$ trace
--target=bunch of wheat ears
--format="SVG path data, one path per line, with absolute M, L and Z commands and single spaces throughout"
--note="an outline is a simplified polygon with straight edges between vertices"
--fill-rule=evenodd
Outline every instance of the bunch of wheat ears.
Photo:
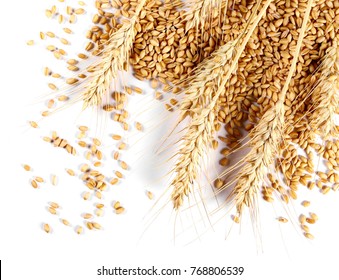
M 96 0 L 97 13 L 93 19 L 94 25 L 88 37 L 92 43 L 87 49 L 97 58 L 95 64 L 88 66 L 86 75 L 80 74 L 69 92 L 78 100 L 82 100 L 85 108 L 94 106 L 118 113 L 124 112 L 124 105 L 118 100 L 123 96 L 115 93 L 115 104 L 103 104 L 103 100 L 110 94 L 120 71 L 132 71 L 137 79 L 149 81 L 172 97 L 166 107 L 178 115 L 177 125 L 185 125 L 176 143 L 175 161 L 170 173 L 170 198 L 176 211 L 181 209 L 190 195 L 198 191 L 201 184 L 204 163 L 210 152 L 210 147 L 225 146 L 220 150 L 223 157 L 221 161 L 222 171 L 213 181 L 218 193 L 228 193 L 226 201 L 235 207 L 237 222 L 241 217 L 245 208 L 249 208 L 251 214 L 256 216 L 259 196 L 272 204 L 276 196 L 284 203 L 297 199 L 298 188 L 302 186 L 311 189 L 315 186 L 324 194 L 330 189 L 337 190 L 339 183 L 339 155 L 337 145 L 338 129 L 335 119 L 338 112 L 339 92 L 339 2 L 335 0 L 291 0 L 287 1 L 271 0 L 192 0 L 188 1 L 124 0 L 101 1 Z M 325 172 L 318 172 L 313 162 L 314 154 L 323 158 L 328 168 Z M 233 154 L 245 149 L 241 159 L 234 160 Z M 307 237 L 311 237 L 303 221 L 300 221 Z

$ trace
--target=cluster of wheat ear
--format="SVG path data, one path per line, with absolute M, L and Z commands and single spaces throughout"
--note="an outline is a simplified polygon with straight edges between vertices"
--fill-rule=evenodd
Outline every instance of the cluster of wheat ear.
M 133 93 L 132 87 L 125 87 L 123 92 L 114 91 L 113 98 L 116 104 L 103 104 L 103 98 L 111 93 L 111 84 L 130 64 L 136 78 L 140 80 L 150 80 L 159 100 L 166 91 L 170 97 L 164 101 L 166 109 L 178 113 L 177 126 L 185 125 L 178 138 L 174 164 L 171 169 L 170 198 L 176 211 L 180 209 L 192 192 L 200 191 L 203 184 L 201 180 L 203 166 L 209 154 L 209 148 L 224 145 L 220 150 L 222 170 L 214 183 L 221 194 L 225 189 L 229 190 L 226 200 L 231 200 L 239 218 L 247 206 L 254 215 L 258 208 L 257 198 L 261 193 L 265 201 L 272 202 L 274 193 L 285 203 L 296 198 L 299 185 L 304 185 L 311 190 L 315 185 L 324 193 L 328 193 L 329 183 L 335 189 L 339 188 L 339 152 L 337 158 L 338 128 L 336 123 L 339 101 L 339 5 L 332 1 L 282 1 L 270 0 L 248 1 L 222 0 L 192 0 L 187 3 L 180 1 L 125 0 L 127 1 L 96 1 L 98 12 L 93 19 L 94 26 L 87 37 L 91 40 L 86 49 L 99 58 L 95 64 L 87 68 L 89 73 L 80 83 L 80 92 L 78 98 L 84 102 L 84 107 L 97 106 L 113 114 L 113 119 L 122 123 L 125 130 L 130 130 L 127 122 L 128 114 L 120 100 Z M 328 172 L 319 173 L 313 162 L 315 154 L 326 159 Z M 249 148 L 241 159 L 233 160 L 231 154 L 244 148 Z M 76 62 L 70 61 L 72 71 L 77 71 Z M 304 150 L 306 156 L 299 154 L 298 149 Z M 325 140 L 320 145 L 317 137 Z M 306 227 L 302 224 L 303 231 L 308 234 Z M 137 93 L 143 92 L 138 88 L 134 88 Z

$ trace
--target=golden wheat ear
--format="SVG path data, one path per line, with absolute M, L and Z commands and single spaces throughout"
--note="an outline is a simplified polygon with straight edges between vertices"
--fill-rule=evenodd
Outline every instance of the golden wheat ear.
M 201 108 L 206 107 L 207 103 L 204 97 L 207 96 L 211 96 L 214 91 L 210 92 L 213 88 L 214 85 L 218 85 L 221 82 L 220 79 L 223 75 L 225 68 L 230 61 L 234 53 L 234 48 L 237 41 L 230 41 L 213 52 L 211 56 L 198 65 L 195 71 L 195 75 L 189 78 L 188 81 L 190 86 L 186 88 L 183 92 L 183 99 L 179 106 L 180 117 L 178 118 L 180 123 L 186 116 L 194 114 L 194 110 Z
M 236 185 L 230 195 L 234 199 L 237 210 L 240 216 L 241 215 L 245 206 L 246 206 L 252 209 L 256 206 L 255 200 L 259 190 L 268 172 L 267 172 L 274 160 L 274 157 L 277 153 L 279 149 L 279 145 L 282 138 L 282 134 L 284 121 L 284 105 L 283 100 L 277 102 L 277 104 L 268 110 L 266 112 L 258 124 L 251 133 L 253 136 L 250 141 L 251 151 L 245 156 L 245 165 L 241 170 L 238 176 Z
M 128 63 L 130 54 L 136 33 L 136 29 L 135 28 L 138 21 L 139 15 L 147 0 L 141 0 L 137 6 L 133 17 L 129 20 L 124 21 L 119 30 L 112 34 L 106 47 L 99 63 L 93 67 L 93 70 L 89 78 L 89 82 L 85 85 L 85 90 L 81 93 L 84 103 L 83 107 L 86 108 L 90 106 L 94 106 L 101 105 L 102 97 L 109 91 L 111 82 L 117 77 L 119 71 L 124 70 L 126 63 Z
M 221 2 L 220 0 L 216 1 L 217 0 L 196 0 L 188 3 L 189 8 L 187 12 L 185 12 L 183 21 L 184 20 L 186 22 L 185 26 L 185 30 L 186 32 L 191 29 L 194 28 L 196 29 L 201 28 L 201 30 L 204 30 L 205 23 L 208 18 L 208 17 L 213 6 L 217 3 Z
M 233 198 L 237 209 L 238 215 L 241 216 L 246 205 L 250 208 L 250 211 L 254 216 L 257 212 L 256 205 L 256 200 L 258 192 L 268 174 L 268 170 L 270 166 L 274 161 L 275 157 L 279 152 L 281 142 L 284 138 L 284 130 L 285 100 L 289 85 L 294 74 L 296 67 L 310 14 L 313 1 L 309 1 L 306 8 L 295 51 L 287 77 L 277 103 L 265 113 L 251 134 L 252 138 L 249 144 L 252 148 L 243 161 L 245 164 L 237 177 L 237 182 L 229 197 Z
M 147 0 L 141 0 L 135 7 L 131 8 L 130 14 L 131 18 L 122 20 L 119 28 L 114 32 L 110 33 L 109 37 L 105 44 L 103 50 L 97 51 L 98 61 L 86 66 L 86 70 L 81 73 L 84 76 L 80 81 L 76 76 L 65 80 L 65 86 L 52 95 L 61 94 L 68 99 L 65 105 L 53 112 L 58 111 L 80 101 L 83 101 L 83 109 L 90 107 L 101 107 L 103 100 L 111 88 L 112 81 L 117 78 L 120 71 L 127 71 L 129 61 L 136 34 L 140 27 L 139 20 L 145 10 L 143 9 L 147 2 Z M 87 59 L 88 57 L 82 54 Z
M 191 191 L 195 181 L 200 172 L 200 164 L 208 148 L 215 130 L 214 122 L 215 122 L 217 108 L 216 104 L 212 101 L 215 84 L 220 84 L 225 70 L 225 66 L 233 56 L 235 42 L 229 42 L 215 51 L 209 59 L 205 59 L 198 68 L 195 75 L 192 79 L 191 86 L 184 91 L 184 99 L 180 106 L 180 122 L 184 119 L 188 112 L 192 119 L 189 125 L 186 129 L 186 133 L 181 140 L 182 143 L 178 152 L 178 159 L 172 171 L 176 175 L 171 183 L 173 190 L 171 196 L 175 210 L 183 204 L 184 196 L 188 196 Z
M 312 93 L 312 97 L 313 107 L 315 108 L 310 116 L 310 124 L 313 130 L 318 131 L 321 136 L 326 140 L 332 136 L 338 136 L 338 132 L 335 123 L 335 117 L 339 104 L 339 48 L 338 41 L 334 40 L 332 46 L 328 48 L 320 70 L 321 74 L 320 80 L 317 84 Z
M 236 42 L 230 42 L 219 48 L 211 57 L 202 63 L 201 71 L 199 70 L 192 80 L 192 84 L 185 92 L 186 94 L 180 108 L 180 117 L 179 122 L 183 120 L 188 112 L 192 119 L 188 126 L 184 135 L 181 139 L 182 143 L 178 152 L 178 159 L 172 171 L 175 175 L 170 185 L 173 187 L 171 198 L 175 209 L 179 209 L 182 205 L 185 197 L 191 192 L 195 181 L 200 174 L 201 162 L 207 154 L 207 151 L 212 140 L 215 130 L 215 121 L 218 108 L 217 103 L 219 99 L 214 97 L 215 90 L 215 86 L 221 85 L 229 68 L 228 64 L 233 56 Z M 225 90 L 225 87 L 220 88 Z

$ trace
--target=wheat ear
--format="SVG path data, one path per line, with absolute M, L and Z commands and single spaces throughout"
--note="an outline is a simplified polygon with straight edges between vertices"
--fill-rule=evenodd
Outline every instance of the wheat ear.
M 284 105 L 286 95 L 290 82 L 295 71 L 307 25 L 313 1 L 310 0 L 307 5 L 302 25 L 295 50 L 294 55 L 287 78 L 276 105 L 268 110 L 261 119 L 252 134 L 253 136 L 249 145 L 253 147 L 243 161 L 245 165 L 242 169 L 237 177 L 237 183 L 231 194 L 234 198 L 235 203 L 239 216 L 241 216 L 245 205 L 251 208 L 253 215 L 255 212 L 255 207 L 256 195 L 264 179 L 267 170 L 273 162 L 275 154 L 278 150 L 280 142 L 283 138 L 283 127 L 285 110 Z
M 274 157 L 278 150 L 278 146 L 281 140 L 284 118 L 284 103 L 278 100 L 277 104 L 265 112 L 258 124 L 251 133 L 253 137 L 250 142 L 251 149 L 244 160 L 245 164 L 238 176 L 237 183 L 230 195 L 234 198 L 238 214 L 241 214 L 245 205 L 251 208 L 255 207 L 255 195 L 259 188 L 259 185 L 263 182 L 267 168 L 273 163 Z
M 134 15 L 130 20 L 124 22 L 119 30 L 112 34 L 102 56 L 101 61 L 97 65 L 93 67 L 93 71 L 90 77 L 90 82 L 84 87 L 86 88 L 82 95 L 84 103 L 84 108 L 94 105 L 100 105 L 102 101 L 102 96 L 110 89 L 110 85 L 113 79 L 117 77 L 118 71 L 123 70 L 125 65 L 129 60 L 129 56 L 134 40 L 136 33 L 135 26 L 138 20 L 141 11 L 147 0 L 141 0 L 137 6 Z
M 312 94 L 312 100 L 316 108 L 313 112 L 310 117 L 310 123 L 311 127 L 315 130 L 319 130 L 321 135 L 324 139 L 328 139 L 330 136 L 334 136 L 338 134 L 335 124 L 335 115 L 339 105 L 339 51 L 338 42 L 335 40 L 332 47 L 328 48 L 325 58 L 323 62 L 323 66 L 321 70 L 321 80 L 315 88 Z
M 190 6 L 188 11 L 184 14 L 184 20 L 186 23 L 185 30 L 186 32 L 192 28 L 197 28 L 195 29 L 201 28 L 201 30 L 204 30 L 205 21 L 209 14 L 216 1 L 214 0 L 195 0 L 194 2 L 189 5 Z
M 268 0 L 259 14 L 255 19 L 248 30 L 246 30 L 247 34 L 240 46 L 236 48 L 236 52 L 227 51 L 231 48 L 234 49 L 241 39 L 241 34 L 239 39 L 229 42 L 218 48 L 218 50 L 214 51 L 211 56 L 207 58 L 196 68 L 194 76 L 188 79 L 189 88 L 188 86 L 183 93 L 184 94 L 184 98 L 179 108 L 181 113 L 179 122 L 188 115 L 189 111 L 193 111 L 200 107 L 206 106 L 206 104 L 202 104 L 200 99 L 206 93 L 205 88 L 209 83 L 213 83 L 218 76 L 223 75 L 222 80 L 218 89 L 221 91 L 217 91 L 215 95 L 215 99 L 218 99 L 231 75 L 237 66 L 237 63 L 248 41 L 253 33 L 255 28 L 265 12 L 272 0 Z M 256 13 L 261 1 L 259 1 L 256 6 L 251 17 Z M 215 100 L 212 102 L 216 103 Z
M 201 159 L 204 155 L 206 149 L 211 140 L 209 135 L 213 135 L 214 129 L 215 111 L 208 108 L 201 109 L 200 115 L 204 116 L 204 118 L 200 118 L 193 121 L 191 124 L 187 134 L 182 139 L 184 144 L 180 150 L 180 157 L 173 171 L 174 171 L 176 175 L 171 184 L 174 188 L 171 196 L 175 210 L 178 209 L 183 203 L 184 196 L 187 196 L 191 190 L 191 186 L 192 186 L 199 173 Z
M 237 63 L 245 47 L 255 28 L 267 9 L 272 0 L 268 0 L 258 15 L 253 21 L 239 47 L 236 48 L 236 43 L 231 42 L 222 47 L 223 51 L 227 51 L 225 57 L 229 57 L 229 63 L 226 63 L 224 67 L 214 68 L 218 70 L 214 79 L 208 81 L 200 86 L 205 85 L 200 96 L 200 102 L 196 109 L 193 106 L 193 121 L 189 124 L 186 135 L 181 139 L 183 143 L 178 153 L 179 157 L 173 170 L 176 175 L 171 184 L 173 188 L 172 197 L 174 208 L 177 209 L 182 205 L 184 196 L 186 196 L 191 192 L 195 179 L 199 173 L 200 169 L 200 163 L 202 159 L 206 154 L 206 149 L 209 142 L 212 138 L 214 133 L 214 125 L 216 105 L 222 92 L 224 92 L 226 84 L 237 65 Z M 192 96 L 188 96 L 187 100 L 192 101 Z M 213 55 L 212 58 L 219 57 L 219 55 Z M 199 80 L 194 81 L 199 84 Z M 241 42 L 240 39 L 236 41 Z
M 174 188 L 171 196 L 175 208 L 178 209 L 183 203 L 183 198 L 190 192 L 196 178 L 200 171 L 200 163 L 215 131 L 214 127 L 216 104 L 210 101 L 214 91 L 214 87 L 219 85 L 222 81 L 223 75 L 225 69 L 224 65 L 232 56 L 234 49 L 234 42 L 230 42 L 216 50 L 210 59 L 203 63 L 206 66 L 214 66 L 210 69 L 210 76 L 205 76 L 207 71 L 203 66 L 201 72 L 199 71 L 195 77 L 193 84 L 194 90 L 196 85 L 200 85 L 199 89 L 200 93 L 199 98 L 199 104 L 193 112 L 193 119 L 187 128 L 187 132 L 182 139 L 182 145 L 178 153 L 180 155 L 173 170 L 175 177 L 171 183 Z M 210 77 L 206 80 L 200 79 Z M 195 94 L 194 91 L 189 93 Z M 186 104 L 192 105 L 190 102 Z
M 217 79 L 220 79 L 223 75 L 226 69 L 225 68 L 230 61 L 233 55 L 233 51 L 236 43 L 236 41 L 230 41 L 213 52 L 210 57 L 205 59 L 202 63 L 199 64 L 195 70 L 195 75 L 189 78 L 188 81 L 189 86 L 183 91 L 184 97 L 179 107 L 180 114 L 179 122 L 182 121 L 189 112 L 194 112 L 194 109 L 200 108 L 206 106 L 204 103 L 204 95 L 206 95 L 206 89 L 213 86 L 218 84 Z
M 225 65 L 224 74 L 221 80 L 221 83 L 217 85 L 217 90 L 214 94 L 214 96 L 211 102 L 216 104 L 221 94 L 225 91 L 225 87 L 231 76 L 233 74 L 237 67 L 239 59 L 255 29 L 265 13 L 268 7 L 273 0 L 267 0 L 260 11 L 258 15 L 254 16 L 254 20 L 249 25 L 249 29 L 244 31 L 246 35 L 242 34 L 234 45 L 234 50 L 232 53 L 233 55 L 230 61 L 230 63 Z M 261 2 L 259 1 L 257 4 L 257 9 Z M 253 13 L 257 13 L 256 8 Z M 242 35 L 244 37 L 242 40 Z

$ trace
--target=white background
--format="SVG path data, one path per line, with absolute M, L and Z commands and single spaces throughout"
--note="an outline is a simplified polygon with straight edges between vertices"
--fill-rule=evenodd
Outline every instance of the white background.
M 94 199 L 89 202 L 82 201 L 80 195 L 85 189 L 79 180 L 65 175 L 64 167 L 76 169 L 83 161 L 80 157 L 74 158 L 62 151 L 51 147 L 40 139 L 55 130 L 72 142 L 77 124 L 85 124 L 91 127 L 94 135 L 103 136 L 104 147 L 109 151 L 114 150 L 114 144 L 108 137 L 113 131 L 112 122 L 107 118 L 99 117 L 99 125 L 93 112 L 81 113 L 81 105 L 77 105 L 39 123 L 40 130 L 29 129 L 27 120 L 40 120 L 39 113 L 44 109 L 44 102 L 38 102 L 40 97 L 47 93 L 46 80 L 41 74 L 43 66 L 56 63 L 44 49 L 46 42 L 41 42 L 32 48 L 25 45 L 28 39 L 38 40 L 39 31 L 56 31 L 57 26 L 44 18 L 44 9 L 58 1 L 0 1 L 1 38 L 1 96 L 0 109 L 2 134 L 0 138 L 2 149 L 0 203 L 0 258 L 2 262 L 2 275 L 4 280 L 31 279 L 137 279 L 137 276 L 96 276 L 96 270 L 102 266 L 130 268 L 155 266 L 159 268 L 180 268 L 189 270 L 191 266 L 242 266 L 246 269 L 242 276 L 182 276 L 181 279 L 288 279 L 338 279 L 339 224 L 338 219 L 338 194 L 332 192 L 325 197 L 315 190 L 299 192 L 303 199 L 310 199 L 312 203 L 310 209 L 300 209 L 300 201 L 295 202 L 288 215 L 284 213 L 278 203 L 273 206 L 264 203 L 260 203 L 260 234 L 255 239 L 250 220 L 245 218 L 241 227 L 234 225 L 229 235 L 229 228 L 232 224 L 226 209 L 220 209 L 216 218 L 211 218 L 214 227 L 200 223 L 200 214 L 193 212 L 193 220 L 198 230 L 188 222 L 185 230 L 181 233 L 179 217 L 174 227 L 175 216 L 169 205 L 159 202 L 160 207 L 164 206 L 159 217 L 153 221 L 156 210 L 151 208 L 154 202 L 146 199 L 145 190 L 152 190 L 158 199 L 165 190 L 169 178 L 160 179 L 168 170 L 165 160 L 154 155 L 155 147 L 161 143 L 161 139 L 171 127 L 160 107 L 152 98 L 153 92 L 145 85 L 141 86 L 147 91 L 147 96 L 133 96 L 129 110 L 133 114 L 131 122 L 140 117 L 146 128 L 142 136 L 134 131 L 128 134 L 130 150 L 124 154 L 125 160 L 133 166 L 124 183 L 103 194 L 106 208 L 104 217 L 96 220 L 103 225 L 104 231 L 86 232 L 78 237 L 73 226 L 83 225 L 80 214 L 93 208 Z M 276 217 L 282 215 L 294 221 L 301 210 L 316 212 L 320 218 L 318 223 L 311 228 L 316 238 L 311 242 L 303 237 L 296 223 L 280 224 L 275 221 Z M 70 38 L 76 51 L 85 45 L 84 33 L 90 22 L 90 14 L 83 16 L 77 35 Z M 51 173 L 58 174 L 59 184 L 53 188 L 49 182 L 36 191 L 28 183 L 33 175 L 44 177 L 48 181 Z M 63 207 L 55 218 L 46 211 L 48 201 L 56 201 Z M 114 214 L 110 205 L 114 200 L 120 200 L 127 210 L 123 215 L 118 216 Z M 42 222 L 48 222 L 52 228 L 52 234 L 46 234 L 41 228 Z M 71 220 L 72 227 L 67 228 L 58 221 L 59 217 Z M 31 173 L 23 172 L 22 163 L 29 163 L 34 168 Z M 182 214 L 190 221 L 190 210 Z M 177 277 L 157 277 L 153 279 L 174 279 Z M 117 166 L 107 166 L 112 172 Z M 74 7 L 77 1 L 68 1 Z M 151 228 L 147 226 L 151 220 Z

